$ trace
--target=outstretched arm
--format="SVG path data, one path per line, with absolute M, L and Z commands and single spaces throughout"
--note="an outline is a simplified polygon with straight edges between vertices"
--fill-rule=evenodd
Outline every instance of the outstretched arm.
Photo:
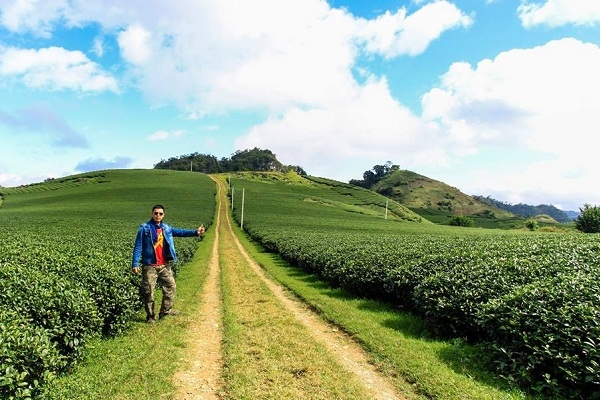
M 141 256 L 142 249 L 142 245 L 143 229 L 140 227 L 137 232 L 133 251 L 132 260 L 132 272 L 137 275 L 139 263 Z

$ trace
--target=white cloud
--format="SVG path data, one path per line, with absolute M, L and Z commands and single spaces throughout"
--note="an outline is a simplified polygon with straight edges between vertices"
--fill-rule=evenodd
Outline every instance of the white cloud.
M 471 20 L 448 1 L 442 0 L 427 4 L 409 16 L 402 10 L 371 21 L 356 18 L 344 10 L 332 8 L 323 0 L 260 0 L 249 2 L 230 0 L 203 2 L 184 0 L 169 3 L 132 0 L 125 2 L 118 0 L 93 1 L 87 0 L 49 0 L 44 13 L 36 11 L 42 2 L 15 2 L 0 0 L 16 10 L 10 12 L 13 30 L 33 30 L 51 35 L 51 22 L 66 21 L 69 26 L 78 26 L 97 21 L 104 33 L 117 35 L 122 58 L 131 66 L 130 77 L 150 101 L 157 105 L 175 103 L 193 117 L 235 109 L 282 112 L 293 107 L 321 107 L 325 104 L 336 102 L 355 89 L 356 84 L 351 72 L 362 45 L 368 51 L 391 57 L 403 54 L 419 54 L 446 30 L 471 24 Z M 96 41 L 96 55 L 102 52 Z M 17 10 L 19 4 L 30 4 Z
M 236 141 L 236 148 L 269 148 L 288 164 L 312 166 L 308 173 L 345 180 L 360 178 L 365 170 L 386 160 L 396 160 L 400 157 L 405 161 L 409 160 L 414 161 L 423 156 L 420 142 L 429 135 L 435 134 L 432 130 L 404 106 L 391 97 L 386 81 L 372 79 L 364 87 L 356 88 L 356 92 L 343 101 L 330 104 L 328 108 L 293 109 L 276 118 L 271 118 L 265 122 L 252 128 L 250 132 Z M 360 165 L 353 161 L 358 157 L 362 160 Z
M 422 52 L 447 29 L 470 26 L 471 19 L 446 0 L 429 3 L 410 15 L 403 9 L 370 21 L 355 17 L 344 10 L 332 8 L 323 0 L 259 0 L 251 2 L 224 0 L 205 2 L 182 0 L 175 3 L 109 0 L 100 1 L 80 0 L 48 0 L 41 13 L 37 11 L 42 2 L 0 0 L 7 3 L 5 13 L 13 28 L 21 31 L 29 29 L 51 35 L 51 22 L 62 20 L 73 26 L 83 25 L 92 21 L 100 24 L 103 32 L 116 34 L 123 60 L 131 66 L 130 77 L 150 101 L 157 105 L 175 103 L 193 117 L 235 109 L 281 112 L 294 107 L 320 107 L 340 100 L 357 88 L 351 71 L 363 45 L 366 51 L 389 57 L 405 54 L 415 55 Z M 40 74 L 33 74 L 29 77 L 32 82 L 40 81 Z M 99 56 L 102 50 L 97 41 L 95 51 Z
M 96 37 L 93 42 L 91 50 L 92 53 L 98 55 L 96 56 L 101 57 L 105 54 L 104 42 L 102 37 Z
M 569 24 L 580 25 L 590 25 L 600 23 L 600 1 L 596 0 L 546 0 L 545 3 L 523 1 L 518 8 L 518 13 L 524 27 L 529 28 L 534 26 L 543 24 L 553 27 Z
M 478 145 L 482 144 L 525 146 L 534 149 L 558 154 L 564 152 L 567 146 L 571 150 L 575 150 L 575 146 L 564 143 L 564 133 L 569 132 L 569 143 L 591 137 L 597 112 L 596 105 L 600 103 L 600 84 L 597 78 L 597 72 L 600 68 L 600 49 L 597 45 L 583 43 L 573 39 L 561 39 L 532 49 L 508 51 L 500 54 L 493 60 L 483 60 L 474 68 L 465 63 L 454 63 L 442 78 L 441 87 L 433 89 L 423 97 L 423 114 L 425 118 L 438 121 L 452 133 L 454 124 L 464 124 L 475 133 L 465 141 L 457 141 L 461 146 L 471 144 Z
M 25 175 L 10 173 L 6 173 L 0 172 L 0 186 L 7 187 L 16 187 L 22 185 L 28 184 L 34 182 L 41 182 L 48 178 L 48 175 L 39 174 Z
M 400 55 L 418 55 L 424 52 L 431 42 L 437 39 L 447 30 L 458 27 L 468 28 L 472 23 L 472 19 L 459 10 L 454 4 L 443 0 L 427 4 L 409 16 L 405 8 L 400 8 L 394 15 L 388 11 L 383 15 L 373 20 L 363 21 L 364 25 L 361 30 L 360 35 L 366 42 L 366 51 L 383 55 L 388 59 Z
M 113 77 L 102 71 L 98 65 L 90 60 L 81 51 L 71 51 L 58 47 L 50 47 L 37 50 L 30 49 L 7 48 L 0 51 L 0 78 L 18 78 L 29 87 L 52 90 L 75 90 L 84 92 L 119 91 L 117 81 Z
M 135 65 L 141 65 L 149 61 L 150 59 L 152 51 L 149 47 L 149 43 L 151 38 L 151 34 L 149 31 L 138 25 L 132 25 L 118 35 L 118 41 L 121 51 L 123 57 L 126 61 Z
M 489 193 L 491 189 L 509 192 L 537 192 L 539 197 L 554 198 L 560 195 L 573 198 L 578 193 L 585 195 L 586 187 L 593 188 L 600 167 L 594 146 L 589 145 L 590 139 L 597 135 L 597 106 L 600 102 L 600 82 L 597 77 L 600 66 L 600 48 L 593 44 L 583 43 L 574 39 L 563 39 L 530 49 L 512 50 L 500 54 L 493 60 L 483 60 L 474 67 L 466 63 L 454 63 L 442 78 L 440 87 L 430 90 L 423 98 L 423 117 L 439 125 L 440 131 L 447 134 L 445 140 L 449 151 L 469 150 L 472 155 L 484 149 L 499 148 L 529 151 L 531 159 L 527 168 L 511 172 L 509 164 L 500 162 L 497 167 L 505 177 L 474 179 L 469 171 L 464 174 L 464 188 L 473 193 Z M 544 155 L 543 161 L 535 161 L 535 155 Z
M 0 0 L 0 22 L 7 30 L 19 33 L 30 32 L 41 37 L 50 37 L 54 22 L 64 10 L 65 6 L 65 0 Z

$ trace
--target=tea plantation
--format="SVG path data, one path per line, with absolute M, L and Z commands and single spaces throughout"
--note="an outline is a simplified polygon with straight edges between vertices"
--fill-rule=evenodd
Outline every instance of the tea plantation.
M 477 229 L 434 225 L 397 203 L 370 191 L 327 179 L 270 173 L 240 173 L 222 176 L 229 179 L 234 218 L 251 237 L 267 249 L 335 286 L 361 297 L 384 300 L 425 320 L 433 337 L 461 340 L 478 347 L 491 362 L 488 368 L 507 382 L 542 398 L 600 399 L 600 237 L 596 235 Z M 91 337 L 119 335 L 142 317 L 138 291 L 139 277 L 130 273 L 132 244 L 138 225 L 150 218 L 151 205 L 162 202 L 166 208 L 166 221 L 181 228 L 210 227 L 215 209 L 215 184 L 205 174 L 163 170 L 113 170 L 83 174 L 17 188 L 0 188 L 0 379 L 0 398 L 42 398 L 44 385 L 58 374 L 68 371 L 81 358 Z M 183 238 L 176 243 L 181 266 L 192 256 L 199 242 Z
M 239 174 L 231 178 L 235 217 L 252 237 L 293 264 L 301 266 L 334 285 L 360 296 L 386 300 L 423 318 L 438 337 L 463 339 L 470 343 L 481 345 L 494 361 L 489 367 L 508 381 L 545 398 L 567 398 L 600 399 L 600 236 L 571 233 L 541 233 L 445 227 L 407 221 L 401 217 L 386 218 L 385 202 L 378 201 L 375 194 L 351 197 L 347 185 L 329 183 L 327 187 L 308 184 L 297 186 L 252 174 Z M 332 207 L 333 202 L 346 201 L 346 207 Z
M 206 175 L 168 171 L 129 170 L 125 171 L 100 171 L 18 188 L 0 189 L 3 199 L 0 209 L 0 368 L 0 398 L 25 398 L 42 396 L 44 385 L 59 373 L 68 371 L 82 356 L 91 337 L 116 335 L 126 330 L 138 318 L 141 307 L 138 288 L 140 277 L 131 273 L 131 257 L 134 238 L 139 224 L 150 219 L 152 205 L 158 203 L 165 204 L 168 222 L 175 226 L 194 228 L 203 222 L 208 228 L 214 213 L 214 184 Z M 197 240 L 180 240 L 176 239 L 179 261 L 177 268 L 192 256 L 197 246 Z

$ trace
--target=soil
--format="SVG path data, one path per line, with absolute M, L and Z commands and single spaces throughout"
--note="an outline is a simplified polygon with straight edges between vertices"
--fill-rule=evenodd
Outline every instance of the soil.
M 368 355 L 356 342 L 341 330 L 325 321 L 302 302 L 287 296 L 284 288 L 266 276 L 259 264 L 247 253 L 233 232 L 221 183 L 218 181 L 218 209 L 215 227 L 215 240 L 209 265 L 209 274 L 204 288 L 201 294 L 201 308 L 198 318 L 190 321 L 188 350 L 184 364 L 186 369 L 175 374 L 174 381 L 178 391 L 176 398 L 185 400 L 200 399 L 212 400 L 224 398 L 221 374 L 223 363 L 221 352 L 221 344 L 223 339 L 221 313 L 221 297 L 219 281 L 220 270 L 219 257 L 229 257 L 225 254 L 219 254 L 219 240 L 233 240 L 236 244 L 235 249 L 244 256 L 249 266 L 265 283 L 280 302 L 291 311 L 326 348 L 339 358 L 339 363 L 358 376 L 365 386 L 372 394 L 373 399 L 389 400 L 400 399 L 393 387 L 384 376 L 379 373 L 369 361 Z M 219 231 L 226 232 L 228 238 L 219 238 Z M 223 230 L 221 224 L 226 224 Z

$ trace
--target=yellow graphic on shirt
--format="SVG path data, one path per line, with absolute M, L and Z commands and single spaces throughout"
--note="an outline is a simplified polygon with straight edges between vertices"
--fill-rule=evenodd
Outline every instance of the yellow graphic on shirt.
M 156 259 L 156 264 L 153 265 L 163 265 L 165 264 L 164 253 L 164 238 L 163 231 L 161 228 L 157 228 L 157 239 L 155 243 L 154 242 L 154 247 Z
M 156 242 L 154 243 L 154 247 L 155 249 L 164 247 L 163 246 L 164 238 L 163 234 L 162 229 L 157 229 L 157 232 L 158 236 Z

